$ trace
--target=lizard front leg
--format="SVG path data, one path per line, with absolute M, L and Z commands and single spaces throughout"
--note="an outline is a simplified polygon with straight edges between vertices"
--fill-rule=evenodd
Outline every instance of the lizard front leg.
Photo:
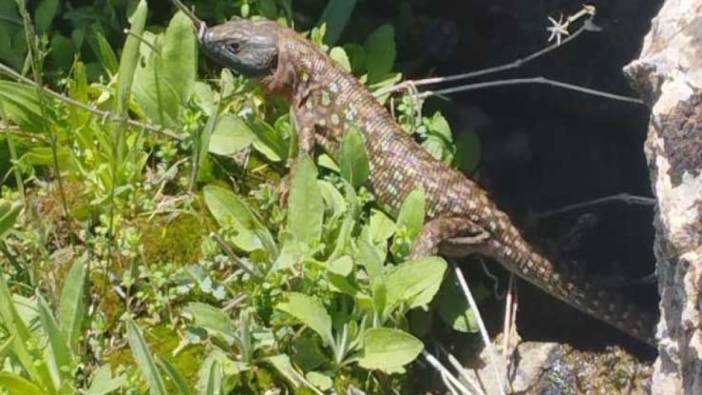
M 426 223 L 415 241 L 412 249 L 411 258 L 416 258 L 435 254 L 437 247 L 441 247 L 442 253 L 453 256 L 464 256 L 470 253 L 472 248 L 475 247 L 477 252 L 477 247 L 483 244 L 489 239 L 490 235 L 485 229 L 467 218 L 463 217 L 439 217 Z M 444 246 L 445 243 L 450 243 L 450 246 L 459 246 L 454 253 L 451 253 L 452 247 L 445 251 Z

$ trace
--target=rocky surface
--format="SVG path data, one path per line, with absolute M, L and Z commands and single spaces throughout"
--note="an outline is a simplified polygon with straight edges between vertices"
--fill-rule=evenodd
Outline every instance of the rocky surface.
M 700 293 L 702 284 L 702 128 L 702 0 L 668 0 L 654 19 L 639 58 L 626 67 L 625 71 L 651 108 L 652 114 L 645 147 L 653 189 L 658 201 L 655 221 L 656 233 L 655 249 L 662 316 L 658 329 L 660 355 L 655 365 L 652 387 L 653 394 L 702 394 L 702 325 L 700 315 L 702 304 Z

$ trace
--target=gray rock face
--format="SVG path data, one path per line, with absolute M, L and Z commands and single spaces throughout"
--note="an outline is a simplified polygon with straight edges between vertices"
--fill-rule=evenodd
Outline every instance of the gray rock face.
M 653 394 L 702 394 L 702 324 L 700 314 L 702 303 L 700 292 L 702 288 L 702 170 L 702 0 L 668 0 L 654 19 L 639 58 L 625 67 L 625 72 L 650 106 L 652 113 L 645 149 L 650 171 L 651 184 L 658 201 L 656 220 L 656 242 L 654 248 L 657 260 L 658 283 L 661 296 L 661 320 L 658 325 L 659 349 L 660 355 L 655 365 L 652 386 Z

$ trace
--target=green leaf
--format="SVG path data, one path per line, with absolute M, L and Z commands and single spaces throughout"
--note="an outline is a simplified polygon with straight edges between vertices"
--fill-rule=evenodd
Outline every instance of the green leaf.
M 296 240 L 309 246 L 317 244 L 320 240 L 322 232 L 322 226 L 324 210 L 324 204 L 320 189 L 317 180 L 317 170 L 311 158 L 307 155 L 303 155 L 298 159 L 292 174 L 291 187 L 289 198 L 289 204 L 287 222 L 288 230 Z
M 203 395 L 218 395 L 222 394 L 222 387 L 223 375 L 221 367 L 216 359 L 211 359 L 210 367 L 206 371 L 206 376 L 201 378 L 202 383 L 203 382 L 207 384 L 200 393 Z
M 59 4 L 59 0 L 41 0 L 38 4 L 35 13 L 35 23 L 37 32 L 42 33 L 47 31 L 51 24 L 51 23 L 55 16 L 58 9 Z
M 421 185 L 410 192 L 401 205 L 397 220 L 397 227 L 406 227 L 410 241 L 414 241 L 421 231 L 424 223 L 425 213 L 425 193 Z
M 312 371 L 306 374 L 306 379 L 307 377 L 308 382 L 317 388 L 322 391 L 326 391 L 330 389 L 333 385 L 333 379 L 328 372 L 328 375 L 320 372 Z
M 24 84 L 10 81 L 0 80 L 0 103 L 4 116 L 24 129 L 31 132 L 39 133 L 43 132 L 43 118 L 42 113 L 37 95 L 37 91 L 34 87 Z
M 436 299 L 435 305 L 438 309 L 439 316 L 456 331 L 467 333 L 477 333 L 479 329 L 476 318 L 461 288 L 457 278 L 454 272 L 450 271 L 447 279 L 443 283 Z
M 225 113 L 219 117 L 209 141 L 209 152 L 219 155 L 226 156 L 231 156 L 250 146 L 254 140 L 254 136 L 252 131 L 248 124 L 240 118 L 230 113 Z
M 221 226 L 232 225 L 238 233 L 233 238 L 234 244 L 242 250 L 249 252 L 266 247 L 271 245 L 275 246 L 274 239 L 268 230 L 261 222 L 243 199 L 229 190 L 215 185 L 208 185 L 203 188 L 205 203 L 215 219 Z
M 249 122 L 250 129 L 253 131 L 254 135 L 253 147 L 268 159 L 274 162 L 278 162 L 287 158 L 288 152 L 288 143 L 280 132 L 270 125 L 259 119 L 255 118 Z
M 4 343 L 0 344 L 0 360 L 1 360 L 7 356 L 11 350 L 12 345 L 14 340 L 14 336 L 12 334 Z
M 344 255 L 328 263 L 327 268 L 330 272 L 334 273 L 341 276 L 348 276 L 353 269 L 353 261 L 350 256 Z
M 210 305 L 196 302 L 188 303 L 188 309 L 194 320 L 195 325 L 203 328 L 211 335 L 216 336 L 221 338 L 230 344 L 234 343 L 236 330 L 233 323 L 228 315 L 222 310 Z
M 139 48 L 141 44 L 139 37 L 141 37 L 144 29 L 147 13 L 147 4 L 145 0 L 140 0 L 129 20 L 131 24 L 130 30 L 125 42 L 120 60 L 117 84 L 117 98 L 115 104 L 115 112 L 122 117 L 126 112 L 128 107 L 128 103 L 136 68 L 139 60 Z
M 294 339 L 292 343 L 293 352 L 292 355 L 294 363 L 304 371 L 308 371 L 317 368 L 323 364 L 328 362 L 328 358 L 324 354 L 320 346 L 319 340 L 316 336 L 308 335 L 302 335 Z
M 390 25 L 383 25 L 378 28 L 369 35 L 365 43 L 366 59 L 366 63 L 368 74 L 368 82 L 372 84 L 379 81 L 387 75 L 392 69 L 395 61 L 396 51 L 394 33 L 394 28 Z
M 457 138 L 456 147 L 458 154 L 456 157 L 457 164 L 462 171 L 466 172 L 474 172 L 477 168 L 481 158 L 481 145 L 480 140 L 477 134 L 473 132 L 469 132 L 465 133 L 460 133 Z
M 55 387 L 47 366 L 43 360 L 34 360 L 26 346 L 29 342 L 33 340 L 29 329 L 18 312 L 17 307 L 7 285 L 3 272 L 0 270 L 0 321 L 6 330 L 13 335 L 13 339 L 12 351 L 23 368 L 27 372 L 34 382 L 39 383 L 51 394 L 56 394 Z
M 19 202 L 9 202 L 4 200 L 0 200 L 0 240 L 2 240 L 6 233 L 11 230 L 15 223 L 22 209 L 22 204 Z
M 291 363 L 288 355 L 282 354 L 272 356 L 265 359 L 265 361 L 271 364 L 288 382 L 292 384 L 294 388 L 298 388 L 304 384 L 302 380 L 300 380 L 301 374 L 297 372 Z
M 172 364 L 169 360 L 161 357 L 157 357 L 157 362 L 159 366 L 168 376 L 180 395 L 190 395 L 191 393 L 188 384 L 186 380 L 178 370 L 176 366 Z
M 345 51 L 342 47 L 335 47 L 331 49 L 329 56 L 335 61 L 347 72 L 351 72 L 351 65 L 348 57 Z
M 117 74 L 119 67 L 118 59 L 109 43 L 102 33 L 96 26 L 91 29 L 92 35 L 88 39 L 88 43 L 99 60 L 104 69 L 111 75 Z
M 181 12 L 177 12 L 171 20 L 165 32 L 154 39 L 152 43 L 159 51 L 151 51 L 145 66 L 137 68 L 135 78 L 134 96 L 151 120 L 172 128 L 177 125 L 180 110 L 190 97 L 196 77 L 197 55 L 197 48 L 191 20 Z
M 149 393 L 152 395 L 166 395 L 168 394 L 162 377 L 156 366 L 150 350 L 142 335 L 141 331 L 134 321 L 130 320 L 127 323 L 127 338 L 134 357 L 146 380 L 149 385 Z
M 339 157 L 341 174 L 354 188 L 358 188 L 366 182 L 370 174 L 369 160 L 365 148 L 364 139 L 359 130 L 354 127 L 350 127 L 344 137 L 341 144 Z
M 122 375 L 113 378 L 111 366 L 108 363 L 99 367 L 95 373 L 94 373 L 90 387 L 86 390 L 86 395 L 107 395 L 121 388 L 126 383 L 126 376 Z
M 71 374 L 74 363 L 74 356 L 65 340 L 51 311 L 48 305 L 41 295 L 37 295 L 39 313 L 44 331 L 47 335 L 49 342 L 49 347 L 51 359 L 50 361 L 59 373 L 61 377 L 61 382 L 71 380 Z
M 369 224 L 369 230 L 372 242 L 377 243 L 386 242 L 393 235 L 396 230 L 395 222 L 383 212 L 376 209 L 371 209 L 371 212 Z
M 45 395 L 46 393 L 38 386 L 23 377 L 13 373 L 7 372 L 0 372 L 0 388 L 7 392 L 10 395 Z
M 299 293 L 294 292 L 290 292 L 286 294 L 288 301 L 279 303 L 276 308 L 291 315 L 317 333 L 328 346 L 334 345 L 334 340 L 332 334 L 332 325 L 331 318 L 324 307 L 320 300 L 314 297 Z
M 337 42 L 345 28 L 351 16 L 356 5 L 356 0 L 330 0 L 327 4 L 323 12 L 317 25 L 321 27 L 324 23 L 327 27 L 324 39 L 325 44 L 332 46 Z
M 367 369 L 380 370 L 391 372 L 415 360 L 423 349 L 423 344 L 421 341 L 410 334 L 397 329 L 385 328 L 374 328 L 365 330 L 363 355 L 358 361 L 360 366 Z
M 67 343 L 75 354 L 79 352 L 78 342 L 86 306 L 84 298 L 84 294 L 86 275 L 85 263 L 80 259 L 75 261 L 66 277 L 60 300 L 61 301 L 59 315 L 61 331 Z
M 404 263 L 397 266 L 385 276 L 385 282 L 387 289 L 388 306 L 396 306 L 403 302 L 410 308 L 427 305 L 433 298 L 439 289 L 441 285 L 447 266 L 446 262 L 441 257 L 425 257 L 419 259 Z

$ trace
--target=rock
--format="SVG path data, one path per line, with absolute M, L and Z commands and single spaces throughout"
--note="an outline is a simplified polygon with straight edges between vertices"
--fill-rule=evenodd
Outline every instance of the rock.
M 702 274 L 702 124 L 702 0 L 667 0 L 652 22 L 651 30 L 645 38 L 640 57 L 624 68 L 625 72 L 651 109 L 651 119 L 645 148 L 653 190 L 658 202 L 655 224 L 656 238 L 654 249 L 656 255 L 661 315 L 657 333 L 659 340 L 659 357 L 656 362 L 652 385 L 652 394 L 702 394 L 702 325 L 700 321 Z
M 519 345 L 512 356 L 508 375 L 504 375 L 504 361 L 499 350 L 496 364 L 502 377 L 508 377 L 508 393 L 513 394 L 645 394 L 649 385 L 651 370 L 650 366 L 618 347 L 611 347 L 599 352 L 576 350 L 564 344 L 544 342 L 524 342 Z M 488 364 L 489 357 L 484 349 L 479 358 L 467 364 L 468 374 L 472 381 L 479 384 L 485 394 L 500 394 L 499 388 L 496 382 L 493 367 Z

